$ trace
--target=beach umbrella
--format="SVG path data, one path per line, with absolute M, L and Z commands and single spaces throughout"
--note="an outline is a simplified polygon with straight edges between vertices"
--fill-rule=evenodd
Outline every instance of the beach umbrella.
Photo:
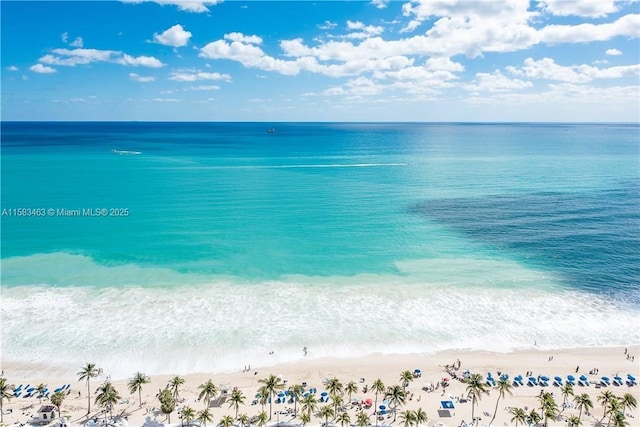
M 631 374 L 627 374 L 627 378 L 633 381 L 636 381 L 636 378 Z
M 569 374 L 567 377 L 568 380 L 571 381 L 575 381 L 575 377 L 573 375 Z
M 373 403 L 371 399 L 366 399 L 365 402 L 366 405 L 372 405 L 372 403 Z
M 584 375 L 582 375 L 578 378 L 582 381 L 588 381 L 588 378 Z
M 321 394 L 322 397 L 324 397 L 328 396 L 328 393 L 325 391 L 324 390 Z
M 382 410 L 386 409 L 386 406 L 384 405 L 379 405 L 379 409 Z
M 549 381 L 549 377 L 543 375 L 539 377 L 541 378 L 540 379 L 543 381 Z

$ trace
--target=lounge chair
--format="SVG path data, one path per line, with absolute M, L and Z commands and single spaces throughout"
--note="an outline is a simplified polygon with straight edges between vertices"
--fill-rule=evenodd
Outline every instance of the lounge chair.
M 555 376 L 553 385 L 556 386 L 561 387 L 563 385 L 563 381 L 561 377 L 559 376 Z
M 584 376 L 586 375 L 581 375 L 579 378 L 578 384 L 581 386 L 588 387 L 590 383 L 588 377 Z
M 622 386 L 624 381 L 623 381 L 622 377 L 618 376 L 614 376 L 613 383 L 614 386 Z
M 600 381 L 600 385 L 603 386 L 610 386 L 611 384 L 610 378 L 606 376 L 602 376 Z
M 495 380 L 492 376 L 492 374 L 490 371 L 487 376 L 486 383 L 489 386 L 495 386 Z
M 627 374 L 627 385 L 629 386 L 633 386 L 637 385 L 637 381 L 635 377 L 633 375 L 629 374 Z
M 531 386 L 536 386 L 538 385 L 537 378 L 532 376 L 528 377 L 528 385 Z

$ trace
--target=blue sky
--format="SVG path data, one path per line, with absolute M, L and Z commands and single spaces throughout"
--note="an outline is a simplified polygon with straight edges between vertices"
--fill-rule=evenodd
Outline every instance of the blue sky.
M 636 0 L 554 0 L 258 1 L 171 1 L 1 1 L 2 120 L 137 120 L 186 121 L 640 121 L 640 3 Z

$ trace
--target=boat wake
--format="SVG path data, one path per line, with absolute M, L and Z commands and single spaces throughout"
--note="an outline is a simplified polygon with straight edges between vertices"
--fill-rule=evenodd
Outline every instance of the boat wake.
M 115 154 L 124 155 L 139 155 L 142 153 L 138 151 L 119 150 L 113 149 L 110 151 Z

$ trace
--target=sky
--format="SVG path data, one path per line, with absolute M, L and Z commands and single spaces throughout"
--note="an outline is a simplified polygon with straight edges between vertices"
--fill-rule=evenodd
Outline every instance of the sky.
M 238 0 L 0 1 L 1 24 L 1 120 L 128 121 L 281 121 L 557 122 L 640 122 L 640 0 L 478 0 L 246 1 Z

